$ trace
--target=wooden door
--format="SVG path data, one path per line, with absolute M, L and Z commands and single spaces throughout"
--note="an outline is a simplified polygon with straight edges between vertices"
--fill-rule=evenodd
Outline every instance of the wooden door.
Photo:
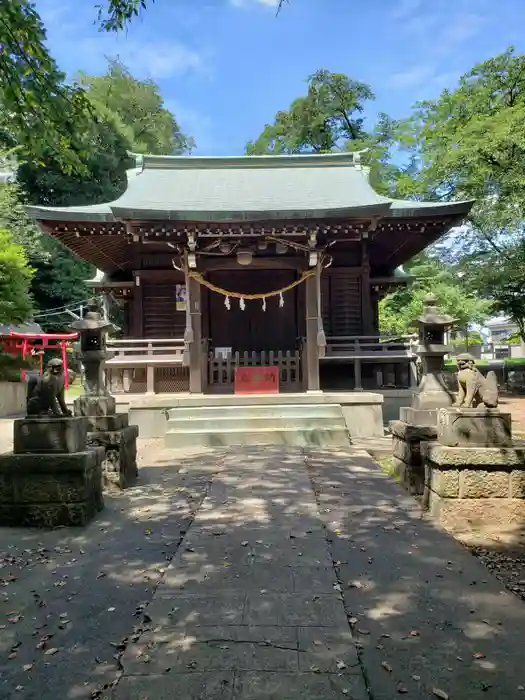
M 230 310 L 226 309 L 224 295 L 210 291 L 208 305 L 211 347 L 231 347 L 233 352 L 295 350 L 297 333 L 297 315 L 296 288 L 283 294 L 284 306 L 280 308 L 278 296 L 267 299 L 265 311 L 261 300 L 245 300 L 245 311 L 241 310 L 239 300 L 230 296 Z M 295 280 L 297 273 L 293 270 L 269 270 L 254 269 L 248 270 L 217 271 L 210 274 L 210 281 L 221 288 L 242 293 L 262 293 L 286 286 Z

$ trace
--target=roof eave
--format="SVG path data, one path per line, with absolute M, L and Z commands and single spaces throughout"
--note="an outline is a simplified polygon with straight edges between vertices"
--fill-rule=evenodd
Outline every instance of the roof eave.
M 471 200 L 456 202 L 424 203 L 424 206 L 414 206 L 415 202 L 407 201 L 403 203 L 407 207 L 399 205 L 391 208 L 390 215 L 396 218 L 421 218 L 421 216 L 445 215 L 449 216 L 466 217 L 469 213 L 476 200 Z
M 57 207 L 58 208 L 31 206 L 24 206 L 25 211 L 30 218 L 36 221 L 69 221 L 95 223 L 102 222 L 112 223 L 116 221 L 115 217 L 109 208 L 107 212 L 89 212 L 82 208 L 69 207 L 65 208 Z
M 380 203 L 367 206 L 358 206 L 336 209 L 284 210 L 280 211 L 274 210 L 256 210 L 248 211 L 244 210 L 232 211 L 190 211 L 158 210 L 146 208 L 126 208 L 112 207 L 113 213 L 117 219 L 150 220 L 189 221 L 195 222 L 200 221 L 206 222 L 233 221 L 295 220 L 304 219 L 326 219 L 365 218 L 373 216 L 384 216 L 388 214 L 390 203 Z

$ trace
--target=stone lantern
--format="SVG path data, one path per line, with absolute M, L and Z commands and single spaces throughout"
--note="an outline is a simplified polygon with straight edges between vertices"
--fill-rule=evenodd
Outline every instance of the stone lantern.
M 421 360 L 422 377 L 413 403 L 413 409 L 434 411 L 436 409 L 452 405 L 454 396 L 449 383 L 447 386 L 444 363 L 444 358 L 452 349 L 445 341 L 445 334 L 452 326 L 456 324 L 458 320 L 440 312 L 435 295 L 429 295 L 425 298 L 423 313 L 410 324 L 418 329 L 419 335 L 418 346 L 416 350 Z M 431 423 L 435 424 L 434 416 Z
M 84 318 L 74 322 L 71 327 L 80 334 L 80 348 L 79 357 L 83 364 L 85 374 L 83 392 L 74 402 L 74 415 L 88 418 L 88 445 L 105 448 L 105 458 L 102 464 L 102 469 L 105 487 L 124 488 L 134 482 L 138 474 L 136 462 L 138 427 L 128 425 L 128 413 L 116 413 L 116 400 L 107 392 L 104 369 L 106 360 L 114 356 L 108 351 L 106 345 L 107 332 L 112 324 L 103 318 L 97 303 L 93 301 L 88 305 Z
M 98 305 L 94 300 L 88 304 L 84 318 L 74 322 L 70 327 L 80 333 L 80 348 L 79 357 L 84 367 L 84 396 L 93 397 L 108 397 L 106 386 L 104 372 L 105 361 L 114 355 L 106 350 L 106 340 L 107 332 L 112 324 L 103 318 Z

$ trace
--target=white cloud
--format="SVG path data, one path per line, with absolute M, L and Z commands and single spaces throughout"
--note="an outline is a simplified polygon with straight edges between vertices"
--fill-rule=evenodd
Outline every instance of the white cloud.
M 417 86 L 432 77 L 433 71 L 432 67 L 428 65 L 416 65 L 408 69 L 394 74 L 389 79 L 389 86 L 397 88 L 405 88 Z
M 164 102 L 164 106 L 174 114 L 183 132 L 194 138 L 198 154 L 205 155 L 211 152 L 216 144 L 216 141 L 213 135 L 213 124 L 212 120 L 209 116 L 190 106 L 180 102 L 176 99 L 167 98 Z
M 197 50 L 179 42 L 137 42 L 127 39 L 125 35 L 114 38 L 107 35 L 100 35 L 96 38 L 90 38 L 76 43 L 75 54 L 81 58 L 80 68 L 85 71 L 96 72 L 104 69 L 107 63 L 106 57 L 118 57 L 135 76 L 142 78 L 150 78 L 154 80 L 161 80 L 190 73 L 209 74 L 211 70 L 209 52 Z
M 404 19 L 417 12 L 421 7 L 423 0 L 400 0 L 398 4 L 394 7 L 390 14 L 392 18 L 396 20 L 400 20 Z
M 155 80 L 168 78 L 172 76 L 184 74 L 191 72 L 202 72 L 207 70 L 207 63 L 204 54 L 182 44 L 175 42 L 174 43 L 146 44 L 138 46 L 126 45 L 119 52 L 120 57 L 133 73 L 137 74 L 141 73 Z
M 479 14 L 471 12 L 461 12 L 454 17 L 447 25 L 440 38 L 438 44 L 442 52 L 447 52 L 459 45 L 463 44 L 477 34 L 485 23 L 487 21 L 485 17 Z

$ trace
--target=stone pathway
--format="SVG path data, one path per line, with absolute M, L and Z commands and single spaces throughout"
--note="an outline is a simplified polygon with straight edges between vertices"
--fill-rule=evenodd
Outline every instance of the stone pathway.
M 106 511 L 84 531 L 29 532 L 0 530 L 0 697 L 32 699 L 183 700 L 392 700 L 400 694 L 419 699 L 468 700 L 525 698 L 525 607 L 455 540 L 421 519 L 416 505 L 361 451 L 240 448 L 185 456 L 165 452 L 152 442 L 140 448 L 144 465 L 141 485 L 108 499 Z

